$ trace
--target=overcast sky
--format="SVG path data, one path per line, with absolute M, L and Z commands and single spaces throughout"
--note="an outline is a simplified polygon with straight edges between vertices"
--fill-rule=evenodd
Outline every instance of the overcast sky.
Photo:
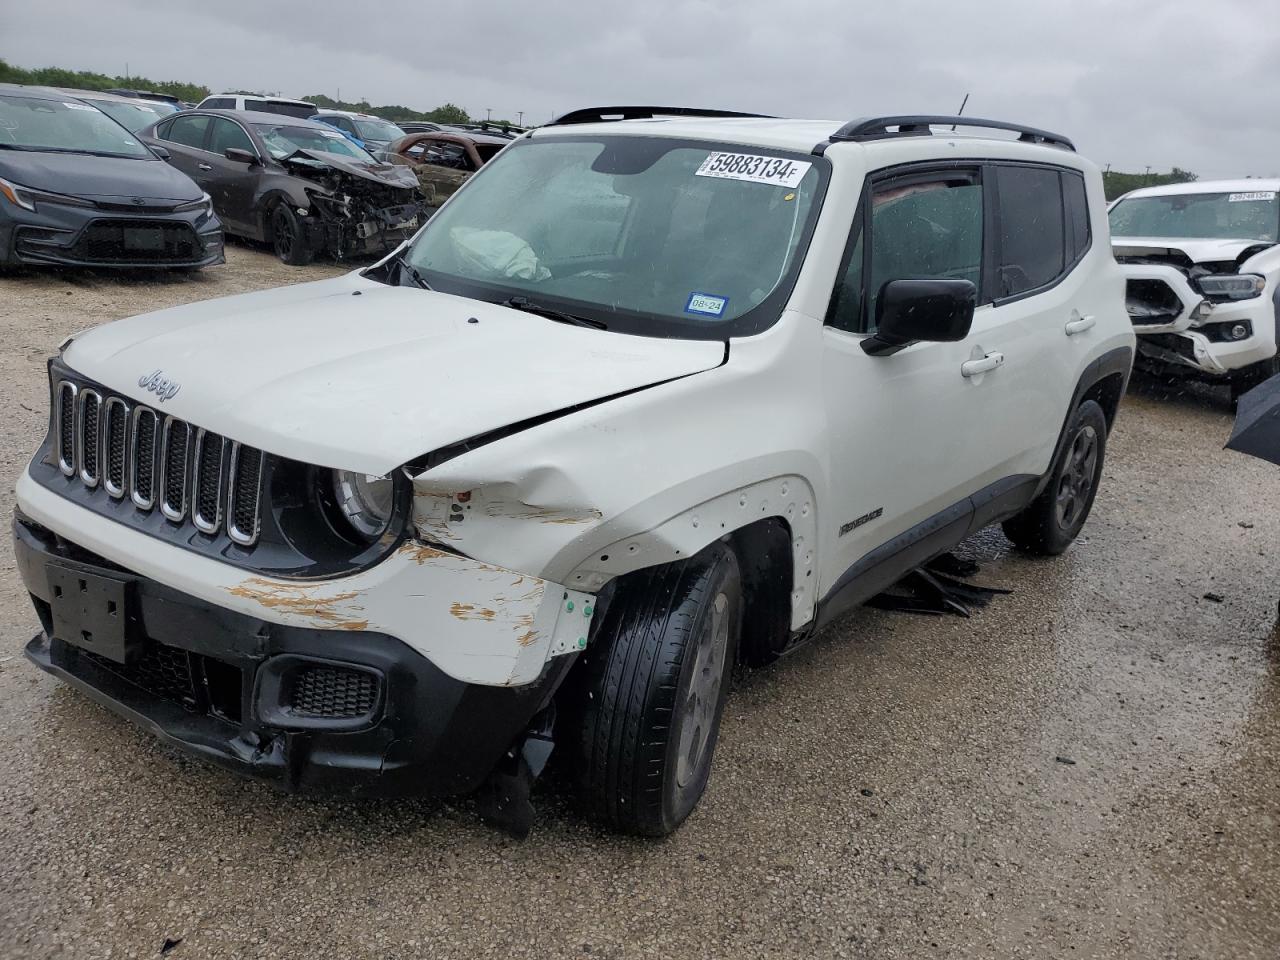
M 1272 0 L 1076 0 L 1048 5 L 1030 0 L 899 0 L 862 6 L 849 0 L 635 0 L 624 4 L 562 0 L 159 0 L 0 0 L 0 57 L 23 67 L 51 65 L 118 73 L 197 82 L 213 88 L 270 90 L 294 97 L 318 93 L 426 109 L 451 101 L 472 113 L 540 121 L 577 106 L 626 103 L 699 105 L 794 116 L 840 118 L 892 112 L 954 112 L 969 91 L 968 114 L 1017 121 L 1068 134 L 1086 156 L 1119 169 L 1184 167 L 1207 177 L 1280 174 L 1280 129 L 1274 104 L 1280 89 L 1280 20 Z

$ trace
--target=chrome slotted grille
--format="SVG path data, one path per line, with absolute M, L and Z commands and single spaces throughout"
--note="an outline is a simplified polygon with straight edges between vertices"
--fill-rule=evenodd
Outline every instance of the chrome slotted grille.
M 138 510 L 149 513 L 157 509 L 173 524 L 191 524 L 202 533 L 215 536 L 225 528 L 229 539 L 244 547 L 256 543 L 260 530 L 261 491 L 264 457 L 261 452 L 119 396 L 111 395 L 62 379 L 54 386 L 53 454 L 61 473 L 79 479 L 89 491 L 104 490 L 109 497 L 121 500 L 127 495 Z

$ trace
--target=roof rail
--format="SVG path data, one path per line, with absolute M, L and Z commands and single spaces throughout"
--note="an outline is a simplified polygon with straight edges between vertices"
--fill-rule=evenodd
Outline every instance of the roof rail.
M 682 107 L 638 106 L 607 106 L 577 109 L 561 115 L 546 125 L 550 126 L 637 119 L 651 119 L 657 117 L 759 118 L 774 119 L 768 115 L 721 110 Z
M 1075 147 L 1071 140 L 1063 136 L 1035 128 L 1007 122 L 971 117 L 935 115 L 902 115 L 861 118 L 850 121 L 829 138 L 829 142 L 862 142 L 904 136 L 926 136 L 932 133 L 930 127 L 944 125 L 1004 130 L 1019 133 L 1019 141 L 1057 146 L 1075 152 Z

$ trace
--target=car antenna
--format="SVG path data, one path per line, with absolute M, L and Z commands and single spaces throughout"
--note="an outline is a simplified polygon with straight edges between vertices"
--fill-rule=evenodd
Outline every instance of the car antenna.
M 962 103 L 955 116 L 962 116 L 962 115 L 970 95 L 967 91 L 963 98 Z M 953 123 L 952 132 L 956 131 L 957 125 Z

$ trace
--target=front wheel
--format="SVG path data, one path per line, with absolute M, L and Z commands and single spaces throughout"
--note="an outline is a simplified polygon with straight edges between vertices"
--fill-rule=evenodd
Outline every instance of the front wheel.
M 1007 537 L 1019 548 L 1030 553 L 1049 556 L 1060 554 L 1074 541 L 1090 512 L 1102 473 L 1107 433 L 1107 421 L 1101 407 L 1093 400 L 1085 400 L 1076 410 L 1067 427 L 1066 441 L 1053 465 L 1049 481 L 1042 492 L 1020 513 L 1004 522 L 1003 529 Z
M 272 211 L 271 220 L 273 248 L 278 258 L 287 265 L 305 265 L 311 262 L 314 254 L 308 243 L 302 224 L 292 209 L 285 203 L 278 203 Z
M 1274 356 L 1250 366 L 1237 373 L 1230 383 L 1231 402 L 1235 404 L 1241 396 L 1272 377 L 1280 373 L 1280 356 Z
M 688 560 L 628 575 L 604 611 L 604 619 L 585 656 L 585 672 L 576 707 L 578 731 L 577 779 L 586 803 L 596 816 L 620 832 L 659 837 L 673 832 L 696 806 L 707 784 L 741 627 L 742 587 L 736 554 L 719 541 Z

